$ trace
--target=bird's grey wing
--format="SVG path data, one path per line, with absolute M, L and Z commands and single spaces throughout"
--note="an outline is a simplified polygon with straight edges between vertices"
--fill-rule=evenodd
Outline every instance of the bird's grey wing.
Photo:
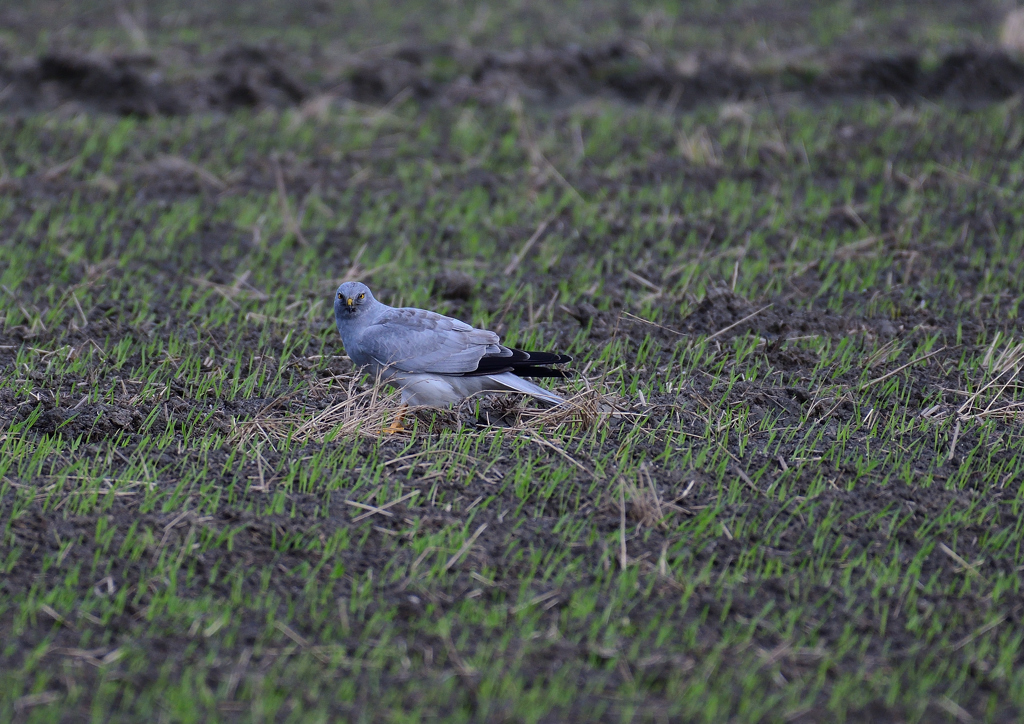
M 390 309 L 359 335 L 358 344 L 362 353 L 372 356 L 379 364 L 406 372 L 448 374 L 474 372 L 483 356 L 511 356 L 511 351 L 500 345 L 500 338 L 493 332 L 474 328 L 458 320 L 424 310 L 408 308 Z

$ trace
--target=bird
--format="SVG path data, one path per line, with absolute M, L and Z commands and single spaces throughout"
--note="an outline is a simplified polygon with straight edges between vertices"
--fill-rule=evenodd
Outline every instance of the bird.
M 407 406 L 448 407 L 476 394 L 487 392 L 517 392 L 531 396 L 548 408 L 562 404 L 566 399 L 524 378 L 566 378 L 566 372 L 549 366 L 569 363 L 572 358 L 565 354 L 527 351 L 504 346 L 495 332 L 477 328 L 457 319 L 419 308 L 395 308 L 380 302 L 363 282 L 349 281 L 338 286 L 334 301 L 335 322 L 346 352 L 354 363 L 379 379 L 400 388 L 403 407 L 397 419 L 387 431 L 394 432 L 404 430 L 400 422 Z

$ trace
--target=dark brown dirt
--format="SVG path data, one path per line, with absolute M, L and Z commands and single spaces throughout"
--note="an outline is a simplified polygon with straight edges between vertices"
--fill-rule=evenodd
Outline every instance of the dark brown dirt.
M 34 112 L 71 103 L 93 111 L 135 116 L 174 115 L 213 110 L 230 111 L 240 108 L 292 106 L 302 102 L 310 92 L 287 70 L 288 60 L 272 49 L 241 46 L 225 51 L 215 59 L 212 70 L 206 70 L 200 79 L 173 82 L 164 79 L 153 57 L 145 55 L 107 55 L 54 52 L 25 63 L 0 66 L 0 79 L 9 85 L 2 107 L 3 111 Z
M 513 96 L 544 104 L 566 104 L 599 95 L 637 103 L 662 103 L 681 111 L 706 103 L 759 99 L 781 93 L 799 93 L 811 99 L 881 95 L 904 101 L 921 98 L 971 106 L 1006 99 L 1024 90 L 1024 64 L 996 49 L 970 48 L 953 51 L 931 66 L 914 53 L 891 56 L 848 55 L 835 59 L 825 70 L 790 65 L 778 71 L 752 71 L 723 58 L 704 57 L 681 65 L 665 58 L 639 54 L 625 42 L 591 48 L 560 48 L 496 53 L 441 47 L 405 47 L 386 55 L 371 54 L 346 66 L 317 73 L 319 80 L 311 85 L 298 79 L 294 69 L 311 67 L 309 61 L 272 47 L 238 46 L 225 51 L 180 79 L 166 79 L 152 55 L 86 55 L 60 51 L 22 62 L 0 59 L 0 81 L 7 85 L 0 107 L 5 112 L 33 112 L 70 104 L 107 113 L 143 116 L 231 110 L 239 108 L 295 106 L 317 94 L 370 103 L 385 103 L 404 93 L 422 101 L 455 104 L 470 101 L 486 104 L 503 102 Z M 434 69 L 441 63 L 458 69 L 440 74 Z

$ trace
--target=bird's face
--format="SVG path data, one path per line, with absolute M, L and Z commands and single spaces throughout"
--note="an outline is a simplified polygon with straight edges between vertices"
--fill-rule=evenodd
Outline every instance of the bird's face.
M 372 302 L 374 298 L 367 286 L 359 282 L 347 282 L 340 285 L 335 296 L 334 304 L 335 316 L 340 319 L 353 317 L 363 310 L 368 303 Z

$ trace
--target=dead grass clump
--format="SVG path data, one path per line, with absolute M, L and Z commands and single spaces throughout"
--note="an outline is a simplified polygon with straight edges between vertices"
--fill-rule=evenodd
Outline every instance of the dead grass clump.
M 327 439 L 355 436 L 379 437 L 387 425 L 399 415 L 401 407 L 400 392 L 381 394 L 381 386 L 376 385 L 360 390 L 357 376 L 348 380 L 348 386 L 333 396 L 341 399 L 310 416 L 304 412 L 280 411 L 287 399 L 279 398 L 265 407 L 250 419 L 235 425 L 229 443 L 244 446 L 256 441 L 272 442 L 290 437 L 300 443 L 321 442 Z
M 681 155 L 693 166 L 715 168 L 722 164 L 716 151 L 715 146 L 705 126 L 701 126 L 690 135 L 681 130 L 677 133 L 677 147 Z
M 305 410 L 296 412 L 288 409 L 288 396 L 276 399 L 247 420 L 234 424 L 228 443 L 241 446 L 272 442 L 289 438 L 302 444 L 353 436 L 378 437 L 384 434 L 390 423 L 403 414 L 407 430 L 414 419 L 423 423 L 427 434 L 460 428 L 466 405 L 475 404 L 472 398 L 456 409 L 450 410 L 421 407 L 404 407 L 399 391 L 382 392 L 386 387 L 380 383 L 361 388 L 357 376 L 344 378 L 348 385 L 337 392 L 326 394 L 338 400 L 311 415 Z M 521 408 L 521 399 L 513 395 L 494 397 L 490 406 L 500 419 L 513 421 L 507 429 L 532 434 L 541 428 L 548 430 L 569 425 L 577 425 L 588 428 L 617 408 L 610 399 L 588 386 L 557 407 L 543 410 Z
M 586 427 L 592 426 L 598 419 L 601 413 L 603 396 L 594 390 L 585 390 L 565 400 L 566 402 L 554 407 L 538 410 L 524 410 L 520 418 L 521 425 L 535 429 L 542 427 L 548 429 L 574 423 Z
M 1003 419 L 1017 419 L 1024 416 L 1024 402 L 1013 401 L 1019 386 L 1017 378 L 1024 364 L 1024 343 L 1008 344 L 997 354 L 997 349 L 1001 335 L 996 334 L 982 361 L 982 365 L 990 379 L 974 393 L 967 393 L 967 399 L 956 412 L 961 419 L 979 419 L 993 417 Z
M 573 395 L 557 406 L 540 410 L 523 410 L 520 420 L 521 424 L 530 428 L 542 428 L 549 429 L 569 424 L 575 424 L 585 428 L 593 427 L 603 417 L 611 416 L 620 410 L 621 406 L 612 397 L 597 390 L 584 378 L 584 389 Z
M 622 505 L 627 505 L 628 515 L 642 527 L 667 529 L 666 517 L 669 512 L 684 512 L 676 503 L 690 492 L 690 487 L 676 500 L 666 501 L 659 492 L 656 484 L 650 472 L 649 466 L 645 463 L 640 466 L 638 480 L 630 480 L 620 476 Z

